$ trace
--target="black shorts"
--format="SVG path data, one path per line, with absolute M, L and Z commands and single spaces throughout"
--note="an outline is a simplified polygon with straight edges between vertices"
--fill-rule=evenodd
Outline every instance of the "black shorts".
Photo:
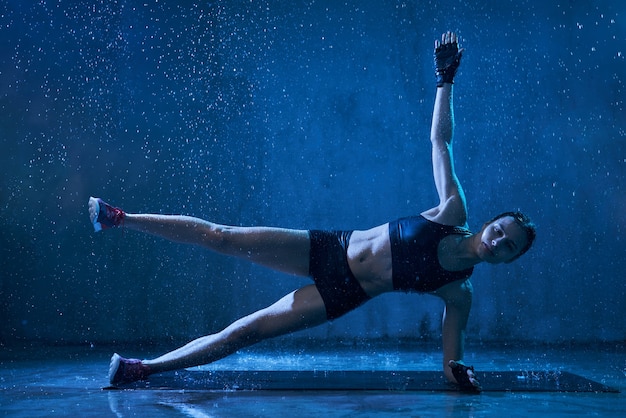
M 324 302 L 328 319 L 333 320 L 360 306 L 370 299 L 350 270 L 347 259 L 347 252 L 348 244 L 352 231 L 328 231 L 310 230 L 309 234 L 311 243 L 309 272 Z

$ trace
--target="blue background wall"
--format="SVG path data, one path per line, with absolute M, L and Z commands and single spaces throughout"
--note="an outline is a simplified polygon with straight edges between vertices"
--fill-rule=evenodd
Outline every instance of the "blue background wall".
M 540 228 L 536 245 L 529 254 L 510 266 L 479 266 L 474 274 L 475 300 L 467 337 L 485 341 L 622 341 L 626 338 L 624 270 L 626 123 L 624 105 L 626 74 L 626 6 L 614 1 L 380 1 L 358 2 L 312 1 L 226 1 L 200 5 L 193 2 L 118 1 L 10 2 L 0 4 L 0 134 L 2 174 L 0 180 L 0 342 L 88 343 L 93 342 L 178 342 L 220 329 L 236 318 L 264 306 L 309 280 L 282 275 L 193 248 L 122 230 L 93 235 L 85 205 L 90 195 L 100 196 L 129 211 L 191 214 L 226 224 L 284 226 L 298 228 L 365 228 L 432 207 L 437 201 L 431 173 L 428 133 L 435 91 L 432 66 L 432 41 L 447 29 L 457 30 L 467 51 L 455 85 L 457 125 L 455 151 L 457 170 L 469 198 L 470 226 L 475 229 L 497 212 L 518 208 L 532 215 Z M 389 294 L 331 324 L 300 334 L 309 337 L 437 337 L 442 303 L 430 296 Z

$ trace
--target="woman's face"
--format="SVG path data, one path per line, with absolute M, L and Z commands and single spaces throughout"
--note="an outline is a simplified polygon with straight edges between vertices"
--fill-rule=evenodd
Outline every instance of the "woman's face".
M 510 216 L 506 216 L 498 219 L 487 225 L 483 229 L 481 235 L 481 243 L 479 249 L 479 254 L 482 260 L 493 264 L 506 263 L 512 261 L 527 244 L 527 237 L 524 229 L 515 222 L 514 218 Z

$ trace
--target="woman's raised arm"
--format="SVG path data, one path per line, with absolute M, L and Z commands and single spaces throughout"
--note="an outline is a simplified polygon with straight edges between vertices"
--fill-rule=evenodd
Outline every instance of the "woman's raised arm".
M 435 64 L 437 76 L 437 90 L 433 112 L 430 137 L 432 145 L 432 159 L 434 179 L 439 198 L 439 205 L 425 212 L 424 215 L 440 223 L 451 225 L 466 226 L 467 213 L 465 195 L 455 172 L 452 147 L 454 128 L 453 95 L 453 79 L 459 64 L 463 51 L 458 49 L 457 37 L 454 33 L 448 32 L 442 36 L 442 41 L 435 41 Z

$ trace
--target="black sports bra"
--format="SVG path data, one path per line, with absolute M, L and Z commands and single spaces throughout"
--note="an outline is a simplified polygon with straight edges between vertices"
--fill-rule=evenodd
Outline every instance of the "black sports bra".
M 464 280 L 470 277 L 473 272 L 473 268 L 457 271 L 450 271 L 441 267 L 438 258 L 438 245 L 443 238 L 450 235 L 471 235 L 470 231 L 462 227 L 444 225 L 430 221 L 420 215 L 398 219 L 389 223 L 389 229 L 392 259 L 392 277 L 394 290 L 409 292 L 432 292 L 449 283 L 459 280 Z

